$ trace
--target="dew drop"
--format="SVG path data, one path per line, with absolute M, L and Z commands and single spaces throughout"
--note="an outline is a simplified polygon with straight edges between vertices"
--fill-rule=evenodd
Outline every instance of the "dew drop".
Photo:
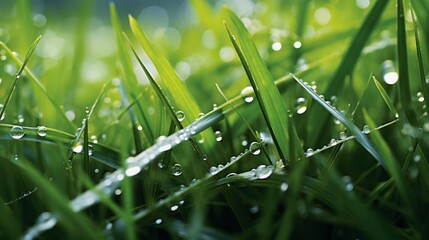
M 182 173 L 182 166 L 179 164 L 174 164 L 171 169 L 171 172 L 173 176 L 180 176 Z
M 220 131 L 215 131 L 216 141 L 219 142 L 222 140 L 222 136 Z
M 37 134 L 42 137 L 46 136 L 47 134 L 47 128 L 44 126 L 38 126 L 37 129 Z
M 260 146 L 261 145 L 257 142 L 252 142 L 249 147 L 250 152 L 254 155 L 259 155 L 261 151 Z
M 141 171 L 141 167 L 139 166 L 131 166 L 133 167 L 129 167 L 128 170 L 127 168 L 125 172 L 126 176 L 131 177 L 137 174 Z
M 423 102 L 424 101 L 424 97 L 422 93 L 420 92 L 418 92 L 417 95 L 418 102 Z
M 13 139 L 21 139 L 25 134 L 24 129 L 20 126 L 13 126 L 10 131 L 9 134 Z
M 240 94 L 241 94 L 241 95 L 244 99 L 245 102 L 249 103 L 253 101 L 254 99 L 254 97 L 249 95 L 252 93 L 253 93 L 253 88 L 249 86 L 247 87 L 246 87 L 242 90 Z
M 335 146 L 337 144 L 337 140 L 333 138 L 330 140 L 329 146 Z
M 204 161 L 207 161 L 208 158 L 207 155 L 203 155 L 202 158 Z
M 274 169 L 270 166 L 261 165 L 257 167 L 256 172 L 256 177 L 260 179 L 265 179 L 272 175 L 273 170 Z
M 293 47 L 297 49 L 301 48 L 302 44 L 300 41 L 296 41 L 293 43 Z
M 309 157 L 313 155 L 314 151 L 312 148 L 308 148 L 306 151 L 306 156 Z
M 287 191 L 288 187 L 289 187 L 287 183 L 285 182 L 283 182 L 280 186 L 281 191 L 283 192 Z
M 209 172 L 213 175 L 217 173 L 218 171 L 217 167 L 213 166 L 211 168 L 210 166 Z
M 116 189 L 114 193 L 114 194 L 118 196 L 123 192 L 119 189 Z
M 161 224 L 163 221 L 163 219 L 159 218 L 157 219 L 153 222 L 157 225 Z
M 341 140 L 343 140 L 347 138 L 347 136 L 345 132 L 340 132 L 339 136 Z
M 161 169 L 165 167 L 165 164 L 163 160 L 161 159 L 162 160 L 158 161 L 157 166 Z
M 79 142 L 76 142 L 74 146 L 72 147 L 72 151 L 75 153 L 81 153 L 83 149 L 83 145 Z
M 88 154 L 90 157 L 93 153 L 93 146 L 92 145 L 88 145 Z
M 180 207 L 178 205 L 174 205 L 170 207 L 170 209 L 173 213 L 175 211 Z
M 370 132 L 370 127 L 368 125 L 364 125 L 362 132 L 365 134 L 369 134 Z
M 177 111 L 176 114 L 178 121 L 181 122 L 185 119 L 185 115 L 183 111 Z
M 259 206 L 257 205 L 252 206 L 249 210 L 251 212 L 249 213 L 255 214 L 259 212 Z
M 218 108 L 217 104 L 213 104 L 213 110 L 216 110 Z
M 282 46 L 281 42 L 274 42 L 271 47 L 272 47 L 273 52 L 274 51 L 278 51 L 281 50 Z
M 307 108 L 306 99 L 302 97 L 298 97 L 300 98 L 297 98 L 296 102 L 296 106 L 295 107 L 296 111 L 298 114 L 302 114 L 306 112 Z

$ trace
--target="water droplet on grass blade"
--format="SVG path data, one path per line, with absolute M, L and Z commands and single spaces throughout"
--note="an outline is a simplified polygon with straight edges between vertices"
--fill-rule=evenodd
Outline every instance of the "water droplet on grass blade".
M 47 128 L 44 126 L 38 126 L 37 129 L 37 134 L 42 137 L 45 137 L 47 134 Z
M 298 114 L 302 114 L 306 112 L 307 108 L 306 99 L 302 97 L 298 97 L 300 98 L 297 98 L 296 102 L 296 106 L 295 107 L 296 111 Z
M 306 152 L 306 156 L 309 157 L 313 155 L 314 151 L 312 148 L 308 148 Z
M 265 179 L 272 175 L 273 170 L 274 169 L 270 166 L 261 165 L 257 167 L 256 172 L 256 177 L 260 179 Z
M 159 218 L 155 220 L 154 223 L 154 224 L 158 225 L 162 223 L 164 221 L 160 218 Z
M 141 171 L 141 167 L 139 166 L 131 166 L 133 167 L 128 167 L 130 168 L 126 169 L 125 174 L 129 177 L 133 176 L 137 174 Z
M 343 140 L 347 138 L 347 134 L 344 132 L 340 132 L 340 136 L 339 134 L 341 140 Z
M 261 145 L 257 142 L 252 142 L 249 147 L 250 152 L 254 155 L 259 155 L 261 151 L 260 146 Z
M 175 211 L 180 207 L 178 205 L 174 205 L 170 207 L 170 209 L 173 213 Z
M 367 125 L 366 124 L 363 128 L 362 132 L 365 134 L 369 134 L 370 132 L 370 127 Z
M 174 164 L 171 169 L 171 172 L 173 176 L 180 176 L 182 173 L 182 166 L 179 164 Z
M 10 131 L 9 134 L 13 139 L 21 139 L 25 134 L 24 129 L 20 126 L 13 126 Z
M 253 94 L 253 88 L 249 86 L 247 87 L 246 87 L 240 92 L 242 93 L 240 93 L 242 97 L 243 97 L 245 102 L 249 103 L 253 101 L 254 99 L 254 97 L 250 95 Z
M 418 102 L 423 102 L 424 101 L 424 97 L 422 93 L 421 92 L 417 92 L 417 98 Z
M 215 131 L 216 141 L 220 142 L 222 140 L 222 136 L 220 131 Z
M 176 114 L 178 121 L 181 122 L 185 119 L 185 115 L 183 111 L 177 111 Z

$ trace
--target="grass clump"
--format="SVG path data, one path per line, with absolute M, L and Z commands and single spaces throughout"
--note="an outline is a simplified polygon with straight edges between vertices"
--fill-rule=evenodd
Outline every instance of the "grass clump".
M 4 15 L 0 29 L 0 97 L 2 101 L 0 129 L 0 180 L 0 239 L 18 239 L 90 238 L 95 239 L 245 239 L 253 237 L 264 239 L 426 239 L 428 235 L 429 146 L 428 95 L 426 74 L 427 50 L 426 14 L 420 9 L 429 7 L 427 1 L 346 1 L 342 2 L 294 1 L 287 4 L 281 1 L 258 2 L 248 0 L 222 5 L 190 0 L 183 3 L 185 11 L 192 11 L 195 18 L 156 26 L 166 20 L 146 22 L 147 16 L 156 11 L 158 18 L 167 11 L 157 6 L 145 7 L 140 15 L 131 9 L 127 20 L 122 3 L 101 4 L 110 17 L 100 17 L 93 11 L 98 5 L 91 1 L 85 10 L 64 11 L 62 15 L 78 17 L 77 21 L 64 21 L 47 7 L 42 14 L 28 1 L 16 2 L 16 15 Z M 172 1 L 168 7 L 179 9 Z

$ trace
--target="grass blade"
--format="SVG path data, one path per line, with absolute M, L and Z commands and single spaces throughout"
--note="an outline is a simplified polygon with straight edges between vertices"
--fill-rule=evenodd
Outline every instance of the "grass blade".
M 11 88 L 10 88 L 5 100 L 3 106 L 0 111 L 0 119 L 4 114 L 6 109 L 12 97 L 13 93 L 15 90 L 18 82 L 20 78 L 22 73 L 26 66 L 29 60 L 38 44 L 40 42 L 41 36 L 39 36 L 33 43 L 28 50 L 25 57 L 23 62 L 16 75 L 15 74 L 15 79 Z
M 412 125 L 417 126 L 417 120 L 411 106 L 411 97 L 409 77 L 408 63 L 407 48 L 406 34 L 405 21 L 403 1 L 399 0 L 397 2 L 397 44 L 398 64 L 399 86 L 398 84 L 399 92 L 399 98 L 403 109 L 408 120 Z
M 347 75 L 351 74 L 365 45 L 378 22 L 382 14 L 381 14 L 389 1 L 390 0 L 378 0 L 370 11 L 348 48 L 341 61 L 341 62 L 329 83 L 324 95 L 329 97 L 339 92 L 344 87 L 344 80 Z M 316 107 L 313 112 L 311 112 L 309 125 L 316 126 L 325 124 L 328 118 L 328 114 L 321 107 Z M 319 128 L 315 127 L 312 132 L 312 137 L 308 139 L 315 139 L 309 145 L 316 145 L 317 141 L 319 141 L 320 135 L 323 128 Z
M 415 14 L 413 10 L 412 9 L 411 14 L 414 28 L 414 32 L 416 48 L 417 57 L 419 70 L 419 74 L 422 87 L 422 91 L 424 98 L 424 99 L 426 106 L 429 106 L 429 90 L 426 81 L 426 76 L 424 68 L 422 53 L 422 49 L 420 43 L 418 31 L 418 25 L 415 19 Z
M 137 21 L 131 16 L 129 16 L 130 26 L 135 36 L 157 69 L 160 77 L 164 84 L 163 86 L 167 94 L 172 97 L 169 99 L 173 107 L 177 110 L 183 111 L 187 117 L 181 123 L 186 125 L 192 123 L 193 119 L 197 119 L 197 118 L 201 112 L 197 103 L 184 84 L 165 57 L 158 51 L 141 29 Z M 208 131 L 202 133 L 207 144 L 202 145 L 205 151 L 209 151 L 212 145 L 215 141 L 214 134 Z M 215 153 L 212 157 L 216 157 Z
M 288 142 L 289 144 L 288 127 L 289 121 L 284 102 L 278 89 L 274 82 L 272 77 L 267 67 L 263 61 L 242 22 L 233 12 L 225 8 L 226 16 L 225 24 L 231 40 L 239 56 L 256 96 L 264 117 L 281 159 L 286 163 L 286 159 L 289 155 Z
M 72 131 L 76 130 L 76 126 L 68 119 L 60 105 L 49 95 L 46 89 L 36 76 L 27 68 L 25 68 L 25 70 L 28 76 L 39 88 L 48 99 L 52 105 L 57 111 L 57 112 L 63 119 L 66 124 L 67 130 Z M 17 65 L 21 66 L 24 64 L 18 58 L 4 43 L 0 41 L 0 47 L 4 49 L 10 58 L 14 60 L 14 61 Z
M 324 109 L 336 118 L 355 136 L 357 141 L 381 164 L 385 169 L 386 167 L 385 162 L 383 158 L 373 145 L 369 140 L 353 122 L 345 117 L 344 115 L 334 108 L 324 100 L 307 84 L 306 84 L 299 79 L 297 77 L 293 76 L 297 83 L 303 87 L 311 96 L 315 100 L 322 105 Z
M 373 76 L 373 80 L 376 87 L 378 91 L 387 105 L 389 109 L 395 116 L 396 117 L 398 113 L 394 106 L 392 101 L 383 87 L 379 81 Z

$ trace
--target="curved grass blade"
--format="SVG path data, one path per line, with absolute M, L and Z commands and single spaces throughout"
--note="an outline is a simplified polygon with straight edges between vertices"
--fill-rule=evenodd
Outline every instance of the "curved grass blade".
M 298 84 L 302 86 L 311 96 L 315 100 L 322 105 L 324 109 L 336 118 L 355 136 L 357 141 L 381 164 L 385 169 L 386 167 L 385 162 L 383 158 L 373 145 L 369 140 L 353 122 L 348 119 L 341 113 L 326 102 L 321 98 L 319 96 L 308 84 L 306 84 L 296 77 L 297 76 L 292 75 Z
M 0 110 L 0 119 L 4 114 L 6 109 L 12 97 L 13 93 L 15 90 L 18 82 L 20 78 L 22 73 L 26 66 L 29 60 L 38 44 L 41 38 L 41 36 L 40 36 L 36 38 L 36 39 L 30 47 L 27 52 L 23 62 L 16 75 L 12 86 L 11 87 L 8 92 L 2 108 Z
M 334 95 L 344 87 L 344 80 L 347 75 L 351 74 L 367 41 L 374 30 L 389 0 L 378 0 L 369 13 L 353 39 L 342 59 L 340 64 L 331 79 L 325 92 L 325 96 L 330 96 Z M 328 118 L 328 113 L 319 107 L 317 107 L 311 112 L 309 125 L 314 126 L 325 125 Z M 317 127 L 311 132 L 312 137 L 308 139 L 314 139 L 310 145 L 316 145 L 316 144 L 320 137 L 321 132 L 323 128 Z
M 289 156 L 289 152 L 288 145 L 289 141 L 288 128 L 289 120 L 285 105 L 278 88 L 275 84 L 271 75 L 267 67 L 263 61 L 242 22 L 233 12 L 226 8 L 224 8 L 226 15 L 225 24 L 229 35 L 232 42 L 245 70 L 256 96 L 269 130 L 272 136 L 280 157 L 286 166 L 286 160 Z
M 197 118 L 201 112 L 197 103 L 184 84 L 165 57 L 155 47 L 141 29 L 137 21 L 131 16 L 129 16 L 129 20 L 131 28 L 135 36 L 155 66 L 162 81 L 163 81 L 166 93 L 172 98 L 168 99 L 172 102 L 172 106 L 176 109 L 184 112 L 187 117 L 182 122 L 182 124 L 188 124 L 192 123 L 193 119 L 197 119 Z M 207 131 L 202 133 L 207 144 L 202 145 L 205 150 L 210 150 L 215 140 L 214 133 Z
M 181 122 L 182 121 L 179 121 L 178 117 L 163 91 L 159 85 L 152 76 L 142 61 L 133 47 L 129 39 L 124 35 L 124 36 L 128 41 L 130 47 L 131 47 L 132 51 L 140 66 L 143 70 L 150 83 L 152 87 L 155 91 L 157 95 L 167 110 L 173 123 L 174 123 L 179 130 L 184 128 Z M 189 141 L 193 148 L 198 154 L 201 160 L 204 160 L 205 156 L 205 155 L 201 150 L 200 148 L 191 137 Z
M 33 127 L 21 126 L 26 134 L 18 141 L 24 141 L 43 143 L 46 144 L 54 144 L 63 146 L 69 149 L 70 145 L 70 142 L 74 140 L 76 136 L 51 128 L 44 128 L 43 133 L 44 131 L 45 136 L 41 136 L 40 129 L 41 126 L 37 127 Z M 115 169 L 119 168 L 118 167 L 118 151 L 102 145 L 98 143 L 91 143 L 93 147 L 93 153 L 90 157 L 100 162 Z M 4 124 L 0 124 L 0 141 L 17 141 L 9 136 L 9 130 L 15 125 Z
M 68 119 L 60 105 L 49 95 L 46 89 L 43 85 L 33 73 L 27 68 L 23 69 L 25 70 L 28 75 L 28 76 L 39 88 L 48 99 L 52 105 L 57 111 L 58 113 L 63 119 L 67 125 L 68 130 L 73 131 L 77 128 L 76 127 L 73 122 L 72 122 Z M 17 56 L 2 42 L 0 40 L 0 47 L 4 49 L 11 59 L 13 59 L 17 65 L 22 66 L 23 63 L 19 60 Z

